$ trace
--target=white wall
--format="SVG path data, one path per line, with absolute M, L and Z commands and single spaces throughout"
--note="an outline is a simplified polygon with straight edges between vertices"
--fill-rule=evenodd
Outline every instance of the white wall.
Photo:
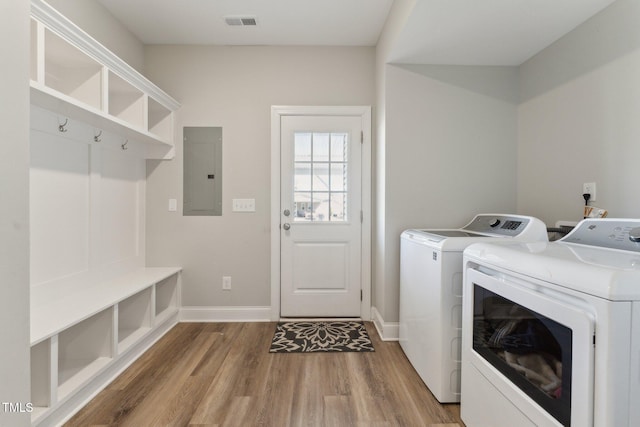
M 640 217 L 640 200 L 637 196 L 640 171 L 635 162 L 640 156 L 640 3 L 636 0 L 618 0 L 609 7 L 528 61 L 520 67 L 521 89 L 521 103 L 518 109 L 518 211 L 531 213 L 551 225 L 558 220 L 579 220 L 582 216 L 582 182 L 597 182 L 597 200 L 594 205 L 608 209 L 610 217 Z
M 29 221 L 28 205 L 29 189 L 28 173 L 29 151 L 29 15 L 29 3 L 21 0 L 4 0 L 0 6 L 0 49 L 2 53 L 3 69 L 0 81 L 0 142 L 3 150 L 0 160 L 1 177 L 0 181 L 0 286 L 3 292 L 0 301 L 0 377 L 0 402 L 25 404 L 30 401 L 29 328 Z M 0 426 L 30 426 L 30 414 L 6 412 L 3 404 L 0 408 Z
M 385 309 L 381 313 L 386 321 L 398 321 L 398 313 L 400 246 L 400 234 L 405 228 L 418 228 L 459 227 L 467 223 L 475 214 L 484 212 L 513 213 L 516 207 L 516 147 L 517 69 L 513 67 L 477 67 L 410 65 L 388 65 L 386 73 L 386 120 L 385 257 Z
M 137 37 L 133 34 L 121 23 L 103 6 L 95 0 L 46 0 L 49 4 L 106 47 L 142 74 L 143 68 L 144 46 Z
M 372 154 L 374 165 L 374 175 L 372 203 L 374 207 L 372 238 L 372 305 L 383 318 L 385 313 L 392 312 L 397 304 L 398 294 L 388 299 L 385 294 L 390 291 L 386 285 L 387 270 L 386 253 L 386 133 L 386 112 L 387 60 L 404 25 L 415 5 L 416 0 L 395 0 L 392 6 L 380 37 L 376 46 L 376 100 L 374 125 L 375 129 L 374 149 Z
M 182 106 L 177 115 L 176 132 L 176 158 L 171 161 L 147 161 L 147 266 L 183 265 L 183 305 L 191 306 L 270 306 L 270 106 L 275 105 L 374 105 L 374 48 L 294 47 L 147 46 L 145 58 L 145 68 L 151 78 L 180 101 Z M 183 126 L 223 126 L 223 215 L 216 217 L 183 217 L 181 212 L 167 212 L 168 198 L 178 198 L 178 206 L 182 207 L 182 130 Z M 256 213 L 231 213 L 232 198 L 256 198 Z M 221 291 L 222 275 L 232 275 L 232 292 Z
M 383 322 L 392 324 L 399 319 L 399 242 L 401 231 L 411 227 L 458 227 L 470 220 L 474 214 L 482 212 L 514 212 L 516 203 L 516 111 L 518 92 L 517 69 L 508 67 L 468 67 L 388 64 L 387 60 L 393 52 L 395 41 L 415 6 L 415 0 L 395 1 L 377 47 L 376 56 L 377 136 L 375 156 L 376 160 L 373 291 L 373 303 Z

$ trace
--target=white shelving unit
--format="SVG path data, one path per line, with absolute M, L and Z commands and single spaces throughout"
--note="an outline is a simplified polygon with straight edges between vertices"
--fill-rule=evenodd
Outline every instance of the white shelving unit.
M 180 104 L 42 0 L 31 0 L 32 21 L 31 26 L 31 103 L 70 119 L 78 120 L 104 131 L 121 136 L 132 146 L 139 145 L 144 148 L 146 158 L 172 158 L 174 153 L 173 146 L 173 116 Z
M 169 159 L 173 157 L 174 113 L 181 105 L 42 0 L 31 0 L 31 141 L 30 190 L 31 214 L 31 403 L 35 406 L 31 416 L 33 426 L 60 425 L 96 394 L 178 322 L 180 302 L 181 267 L 144 268 L 145 214 L 145 158 Z
M 113 377 L 178 321 L 180 278 L 181 268 L 171 268 L 142 268 L 114 279 L 90 286 L 60 286 L 59 291 L 46 287 L 37 287 L 32 290 L 31 317 L 31 364 L 32 402 L 35 406 L 31 421 L 36 425 L 43 423 L 50 413 L 57 411 L 58 420 L 77 409 L 74 396 L 85 396 L 107 385 L 100 376 L 103 372 Z M 156 315 L 157 307 L 163 308 Z

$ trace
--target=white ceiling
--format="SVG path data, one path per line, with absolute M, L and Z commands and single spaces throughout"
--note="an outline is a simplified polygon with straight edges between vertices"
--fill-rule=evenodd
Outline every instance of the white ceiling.
M 615 1 L 611 0 L 418 0 L 387 61 L 400 63 L 466 65 L 519 65 Z
M 145 44 L 282 45 L 375 46 L 394 0 L 97 0 L 105 7 Z M 392 51 L 389 61 L 401 63 L 468 65 L 519 65 L 616 0 L 415 0 L 415 5 Z M 258 25 L 254 27 L 229 27 L 224 21 L 224 16 L 248 16 L 257 18 Z
M 135 35 L 145 44 L 205 44 L 228 45 L 323 45 L 374 46 L 386 19 L 393 0 L 97 0 L 105 7 Z M 226 15 L 256 17 L 258 25 L 254 27 L 230 27 L 223 21 Z

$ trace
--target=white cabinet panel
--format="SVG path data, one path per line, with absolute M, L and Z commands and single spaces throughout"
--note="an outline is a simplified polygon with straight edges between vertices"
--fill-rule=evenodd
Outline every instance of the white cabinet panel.
M 75 143 L 67 139 L 46 134 L 32 130 L 31 141 L 30 194 L 31 250 L 31 284 L 37 284 L 84 272 L 88 269 L 89 211 L 89 153 L 87 144 Z
M 103 150 L 101 154 L 100 209 L 102 264 L 108 264 L 137 257 L 143 244 L 140 240 L 140 227 L 143 220 L 140 215 L 144 199 L 141 194 L 144 177 L 144 161 L 127 155 L 127 151 Z

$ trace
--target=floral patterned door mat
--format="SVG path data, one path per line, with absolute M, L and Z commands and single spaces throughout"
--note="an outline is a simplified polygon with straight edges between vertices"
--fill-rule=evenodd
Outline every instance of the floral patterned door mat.
M 278 323 L 271 345 L 270 352 L 275 353 L 322 352 L 373 352 L 374 348 L 362 321 L 299 321 L 297 322 L 284 322 Z

